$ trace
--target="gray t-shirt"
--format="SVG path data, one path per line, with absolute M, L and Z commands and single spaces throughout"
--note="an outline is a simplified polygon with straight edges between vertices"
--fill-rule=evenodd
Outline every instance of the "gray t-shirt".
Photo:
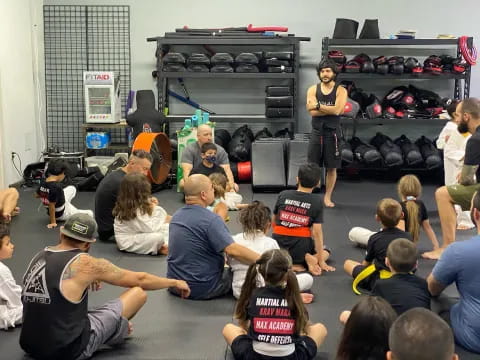
M 202 163 L 201 152 L 198 142 L 194 142 L 189 144 L 184 150 L 182 154 L 181 163 L 193 164 L 192 165 L 194 169 L 197 166 Z M 216 164 L 220 166 L 223 165 L 229 165 L 229 161 L 228 156 L 225 150 L 221 146 L 216 144 L 217 150 L 216 160 Z

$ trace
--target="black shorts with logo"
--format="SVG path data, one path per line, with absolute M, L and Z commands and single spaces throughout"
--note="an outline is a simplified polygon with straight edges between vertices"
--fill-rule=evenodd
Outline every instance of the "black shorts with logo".
M 308 147 L 308 161 L 317 164 L 321 167 L 324 167 L 328 169 L 341 167 L 340 135 L 340 131 L 339 126 L 323 124 L 323 128 L 312 128 L 312 131 Z
M 273 357 L 256 353 L 253 348 L 252 343 L 252 339 L 247 335 L 240 335 L 234 339 L 231 348 L 233 355 L 236 360 L 309 360 L 315 358 L 317 351 L 317 346 L 313 339 L 307 336 L 300 336 L 295 343 L 295 351 L 290 355 L 283 357 Z

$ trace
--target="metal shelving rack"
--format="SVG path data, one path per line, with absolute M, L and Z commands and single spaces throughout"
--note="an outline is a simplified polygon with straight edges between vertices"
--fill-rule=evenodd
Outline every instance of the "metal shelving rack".
M 444 49 L 455 46 L 457 58 L 460 54 L 460 48 L 458 45 L 458 39 L 351 39 L 331 39 L 325 36 L 322 41 L 322 57 L 326 56 L 331 47 L 339 48 L 340 47 L 361 47 L 365 46 L 374 47 L 402 46 L 420 46 L 425 47 L 440 46 Z M 454 94 L 454 99 L 460 99 L 469 97 L 471 76 L 471 68 L 469 65 L 464 74 L 442 74 L 438 75 L 426 74 L 415 75 L 409 74 L 400 74 L 402 75 L 388 74 L 384 75 L 373 73 L 341 73 L 340 78 L 345 79 L 396 79 L 409 80 L 424 79 L 455 79 Z M 469 47 L 473 46 L 473 37 L 469 37 L 467 43 Z M 461 91 L 460 83 L 463 79 L 463 95 Z
M 230 37 L 182 36 L 174 37 L 155 37 L 147 38 L 148 42 L 157 42 L 157 49 L 163 49 L 181 45 L 187 46 L 192 45 L 220 45 L 233 47 L 238 46 L 251 46 L 252 50 L 261 46 L 266 46 L 278 48 L 278 51 L 290 51 L 294 53 L 293 73 L 199 73 L 184 71 L 186 72 L 164 72 L 161 58 L 157 56 L 157 74 L 158 108 L 161 111 L 169 106 L 169 96 L 166 94 L 169 87 L 169 79 L 182 78 L 225 79 L 230 79 L 234 80 L 243 79 L 257 80 L 264 79 L 280 79 L 289 80 L 292 88 L 294 100 L 294 112 L 293 118 L 268 118 L 263 114 L 248 115 L 246 114 L 217 114 L 209 116 L 217 122 L 235 122 L 235 121 L 246 122 L 288 123 L 294 132 L 296 130 L 298 122 L 298 109 L 297 102 L 299 78 L 300 60 L 300 41 L 310 41 L 310 37 L 281 36 L 260 38 L 256 37 Z M 192 114 L 168 114 L 167 117 L 171 122 L 180 122 Z
M 367 47 L 374 48 L 395 46 L 397 50 L 400 47 L 409 47 L 413 46 L 417 47 L 426 48 L 434 47 L 439 50 L 456 47 L 456 57 L 460 56 L 460 49 L 458 45 L 458 39 L 332 39 L 325 36 L 322 41 L 322 57 L 327 56 L 328 52 L 332 48 L 350 47 L 355 48 Z M 470 92 L 471 68 L 469 65 L 464 74 L 459 74 L 449 73 L 436 75 L 425 73 L 417 75 L 406 73 L 398 75 L 394 74 L 360 73 L 340 73 L 338 78 L 342 80 L 374 80 L 389 79 L 413 81 L 418 80 L 444 80 L 454 79 L 453 99 L 461 99 L 469 97 Z M 359 124 L 374 124 L 395 123 L 408 121 L 412 123 L 416 121 L 429 121 L 439 123 L 448 121 L 442 119 L 432 118 L 434 119 L 422 118 L 396 119 L 377 118 L 379 119 L 361 119 L 363 118 L 349 119 L 344 118 L 343 122 L 353 122 L 353 133 L 356 134 L 356 129 Z M 469 37 L 467 41 L 468 46 L 473 46 L 473 37 Z M 460 83 L 463 81 L 463 89 Z

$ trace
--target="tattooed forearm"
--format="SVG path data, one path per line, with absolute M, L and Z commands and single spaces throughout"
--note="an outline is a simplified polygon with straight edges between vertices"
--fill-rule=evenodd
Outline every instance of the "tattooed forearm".
M 475 175 L 479 166 L 477 165 L 463 165 L 461 175 L 459 181 L 460 184 L 465 186 L 472 185 L 476 184 Z

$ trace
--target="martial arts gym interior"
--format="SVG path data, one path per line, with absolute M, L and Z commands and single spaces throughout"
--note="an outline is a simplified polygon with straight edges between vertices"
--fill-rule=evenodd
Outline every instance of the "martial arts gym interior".
M 480 266 L 471 259 L 480 220 L 480 197 L 476 208 L 476 171 L 480 163 L 480 147 L 475 128 L 480 124 L 480 76 L 476 66 L 479 4 L 471 0 L 454 3 L 351 1 L 260 2 L 117 0 L 92 1 L 6 0 L 0 6 L 3 43 L 0 59 L 0 233 L 3 237 L 0 254 L 0 358 L 111 359 L 451 359 L 480 359 L 480 293 L 471 286 L 479 283 Z M 257 297 L 255 306 L 248 304 L 249 325 L 239 323 L 237 301 L 230 287 L 209 299 L 194 295 L 197 275 L 212 272 L 221 277 L 235 270 L 231 256 L 257 273 L 252 297 L 264 286 L 285 295 L 292 291 L 306 304 L 287 302 L 288 317 L 262 316 L 261 300 L 279 300 Z M 432 321 L 431 332 L 418 330 L 411 340 L 404 333 L 399 351 L 395 323 L 418 308 L 399 313 L 415 296 L 396 295 L 406 303 L 394 304 L 360 281 L 354 285 L 347 259 L 359 266 L 371 266 L 377 284 L 387 280 L 382 275 L 416 277 L 431 301 L 422 315 Z M 147 303 L 128 317 L 131 333 L 119 344 L 110 344 L 101 315 L 95 326 L 81 305 L 93 309 L 113 300 L 135 285 L 145 288 Z M 280 283 L 270 283 L 255 247 L 234 244 L 246 229 L 244 222 L 259 223 L 254 209 L 263 208 L 269 218 L 254 231 L 286 251 L 271 250 L 290 264 Z M 371 238 L 401 223 L 418 262 L 409 271 L 393 273 L 386 243 L 377 255 Z M 91 259 L 106 259 L 112 272 L 129 279 L 141 279 L 139 272 L 155 275 L 149 287 L 140 280 L 123 280 L 85 270 L 91 280 L 75 300 L 66 298 L 65 282 L 77 279 L 72 263 L 86 251 Z M 120 235 L 120 217 L 139 204 L 132 189 L 140 183 L 152 190 L 151 209 L 130 221 L 141 227 Z M 356 304 L 374 296 L 395 315 L 383 333 L 372 324 L 384 321 L 378 313 L 361 314 Z M 309 333 L 280 327 L 298 323 L 298 306 L 307 311 L 309 324 L 321 323 L 327 332 L 313 340 Z M 284 240 L 297 235 L 314 247 L 298 265 Z M 314 281 L 308 290 L 285 280 L 292 271 L 292 262 Z M 393 226 L 383 225 L 379 202 L 386 198 L 398 216 Z M 102 212 L 113 193 L 115 197 L 109 210 L 110 230 L 101 233 Z M 142 230 L 161 236 L 150 251 L 132 241 L 152 241 Z M 220 269 L 211 269 L 199 254 L 225 259 Z M 201 238 L 205 218 L 212 219 L 210 232 L 224 240 Z M 61 268 L 49 256 L 74 251 Z M 208 212 L 200 218 L 188 218 L 183 211 L 193 207 Z M 234 323 L 240 337 L 226 336 L 228 323 Z M 8 237 L 14 246 L 13 256 L 2 250 Z M 119 313 L 111 334 L 118 332 L 125 313 Z M 192 299 L 171 294 L 188 287 Z M 212 179 L 212 168 L 219 169 L 223 182 Z M 45 258 L 42 271 L 37 269 L 39 251 Z M 340 321 L 342 311 L 353 311 L 348 320 Z M 318 179 L 318 185 L 307 186 L 305 178 Z M 296 202 L 299 192 L 312 202 Z M 63 327 L 53 330 L 48 316 Z M 121 174 L 115 189 L 109 179 Z M 73 319 L 91 322 L 83 329 Z M 413 217 L 420 229 L 409 228 Z M 225 194 L 217 196 L 218 185 Z

